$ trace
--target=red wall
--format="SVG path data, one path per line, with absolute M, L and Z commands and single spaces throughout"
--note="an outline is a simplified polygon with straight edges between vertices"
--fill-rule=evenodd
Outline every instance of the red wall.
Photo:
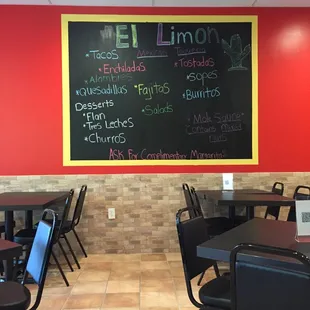
M 286 9 L 248 9 L 232 8 L 226 9 L 210 8 L 120 8 L 33 6 L 0 6 L 0 88 L 1 92 L 0 129 L 1 134 L 0 175 L 66 174 L 129 173 L 194 172 L 217 172 L 310 171 L 310 157 L 308 151 L 310 140 L 310 26 L 310 8 Z M 61 66 L 61 32 L 60 23 L 61 13 L 116 14 L 258 14 L 259 20 L 259 166 L 246 166 L 222 167 L 218 166 L 192 167 L 62 167 L 62 101 Z

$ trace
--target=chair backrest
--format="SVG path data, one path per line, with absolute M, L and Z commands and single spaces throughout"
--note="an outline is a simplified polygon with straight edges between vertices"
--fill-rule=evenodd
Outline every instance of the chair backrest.
M 280 182 L 276 182 L 273 184 L 272 191 L 274 193 L 282 196 L 284 192 L 284 184 Z
M 215 264 L 215 261 L 197 257 L 197 246 L 204 242 L 209 240 L 207 226 L 202 216 L 181 221 L 181 217 L 184 212 L 189 212 L 189 208 L 185 208 L 178 211 L 176 215 L 176 223 L 179 241 L 180 248 L 182 259 L 184 272 L 188 295 L 192 303 L 197 307 L 201 307 L 202 305 L 198 303 L 195 299 L 193 295 L 191 284 L 191 279 L 202 273 Z
M 293 198 L 297 200 L 310 200 L 310 186 L 298 185 L 295 190 L 294 193 Z
M 191 195 L 189 185 L 187 183 L 183 183 L 182 186 L 184 196 L 187 208 L 191 208 L 193 205 L 194 204 L 193 199 Z
M 54 238 L 54 242 L 56 242 L 59 240 L 62 230 L 64 223 L 67 221 L 71 204 L 73 199 L 74 191 L 75 190 L 71 189 L 68 196 L 62 201 L 60 203 L 64 204 L 63 210 L 59 224 L 58 226 L 57 224 L 57 231 Z
M 266 219 L 268 215 L 274 216 L 276 220 L 278 220 L 280 212 L 280 206 L 268 206 L 266 210 L 265 217 Z M 284 184 L 279 182 L 275 182 L 272 187 L 272 193 L 274 193 L 282 196 L 284 192 Z
M 196 191 L 194 187 L 190 187 L 192 188 L 190 189 L 193 200 L 193 206 L 195 213 L 195 217 L 199 216 L 203 216 L 202 210 L 199 198 Z
M 242 244 L 235 247 L 231 253 L 230 260 L 231 282 L 231 294 L 232 310 L 276 310 L 309 309 L 310 272 L 310 260 L 301 253 L 287 249 L 272 247 L 262 245 Z M 240 255 L 240 251 L 246 251 L 248 256 L 252 252 L 258 253 L 286 257 L 297 260 L 305 265 L 305 272 L 283 269 L 272 266 L 260 265 L 244 261 Z
M 42 218 L 39 223 L 33 243 L 27 264 L 26 269 L 22 283 L 24 284 L 30 274 L 39 287 L 35 303 L 32 309 L 36 309 L 39 305 L 42 295 L 47 271 L 52 249 L 53 245 L 53 241 L 57 220 L 57 214 L 53 210 L 47 209 L 43 212 Z M 51 222 L 44 221 L 47 215 L 52 218 Z
M 87 190 L 87 185 L 83 185 L 80 190 L 78 198 L 76 204 L 71 224 L 71 229 L 75 229 L 73 228 L 78 225 L 82 214 L 82 210 L 84 205 L 85 198 Z
M 194 201 L 188 184 L 187 183 L 183 183 L 182 186 L 184 196 L 187 208 L 189 208 L 189 216 L 190 218 L 194 218 L 196 215 L 195 211 L 193 210 L 194 206 Z
M 295 190 L 293 196 L 294 199 L 297 200 L 310 200 L 310 186 L 298 185 Z M 287 221 L 294 222 L 296 222 L 296 211 L 295 207 L 291 207 L 288 215 Z

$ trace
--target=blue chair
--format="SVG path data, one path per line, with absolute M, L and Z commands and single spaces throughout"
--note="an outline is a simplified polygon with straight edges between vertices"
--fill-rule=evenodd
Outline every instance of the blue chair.
M 41 300 L 49 262 L 52 251 L 54 234 L 57 220 L 57 216 L 54 211 L 47 209 L 43 212 L 42 220 L 39 223 L 33 243 L 22 282 L 21 284 L 17 282 L 10 281 L 0 283 L 0 310 L 27 310 L 31 302 L 31 293 L 24 285 L 29 275 L 31 275 L 33 279 L 38 285 L 38 293 L 34 304 L 30 310 L 34 310 L 38 308 Z M 52 224 L 44 220 L 48 214 L 52 219 Z

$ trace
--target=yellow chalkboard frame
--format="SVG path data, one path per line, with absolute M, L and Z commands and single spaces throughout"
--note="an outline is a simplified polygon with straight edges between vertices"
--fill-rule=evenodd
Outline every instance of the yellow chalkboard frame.
M 206 15 L 202 16 L 190 15 L 98 15 L 70 14 L 62 14 L 61 18 L 62 28 L 62 80 L 63 102 L 63 165 L 66 166 L 180 166 L 209 165 L 258 165 L 258 17 L 251 15 Z M 71 160 L 70 147 L 70 105 L 69 72 L 69 54 L 68 31 L 68 24 L 70 21 L 93 22 L 156 22 L 169 23 L 173 22 L 178 23 L 197 23 L 250 22 L 252 25 L 252 116 L 252 159 L 214 159 L 192 160 L 118 160 Z

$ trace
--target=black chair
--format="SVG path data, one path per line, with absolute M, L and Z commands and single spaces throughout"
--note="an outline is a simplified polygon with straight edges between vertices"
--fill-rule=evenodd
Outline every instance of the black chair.
M 67 244 L 68 247 L 73 257 L 75 262 L 79 269 L 80 269 L 80 267 L 79 263 L 66 235 L 72 231 L 74 234 L 83 253 L 86 258 L 87 256 L 86 252 L 75 230 L 75 227 L 79 224 L 81 216 L 87 190 L 87 185 L 83 185 L 80 190 L 79 196 L 76 203 L 75 209 L 73 215 L 72 220 L 68 220 L 64 222 L 63 227 L 61 231 L 60 238 L 63 238 Z
M 201 208 L 197 208 L 196 204 L 194 204 L 194 198 L 192 194 L 188 184 L 184 183 L 183 185 L 182 183 L 182 187 L 185 199 L 186 204 L 188 209 L 189 209 L 188 214 L 189 212 L 189 218 L 194 218 L 200 216 L 202 216 L 202 213 Z M 219 270 L 217 264 L 214 265 L 214 270 L 216 274 L 216 276 L 220 276 Z M 198 281 L 197 285 L 199 286 L 201 283 L 205 274 L 205 270 L 201 275 Z M 197 196 L 198 201 L 199 203 L 199 199 Z
M 188 201 L 192 202 L 192 206 L 187 206 L 189 210 L 189 216 L 190 218 L 203 217 L 203 215 L 198 195 L 193 186 L 189 191 L 189 187 L 186 183 L 185 190 L 183 186 L 184 193 L 186 190 L 186 195 L 188 195 Z M 212 219 L 208 218 L 204 220 L 207 226 L 209 239 L 210 238 L 212 238 L 216 235 L 212 235 L 210 234 L 215 233 L 215 229 L 214 225 L 220 224 L 219 223 L 215 223 L 216 220 L 213 220 L 213 223 L 211 223 Z M 217 277 L 219 277 L 220 273 L 217 264 L 214 265 L 214 270 Z M 201 283 L 205 274 L 205 270 L 201 275 L 198 281 L 197 285 L 199 286 Z M 221 228 L 215 228 L 218 230 Z M 227 218 L 224 218 L 224 222 L 225 220 Z M 215 219 L 217 218 L 211 218 Z
M 187 208 L 189 208 L 189 214 L 190 218 L 193 218 L 201 214 L 195 209 L 194 204 L 193 198 L 191 193 L 189 185 L 187 183 L 183 183 L 182 186 L 184 196 Z
M 310 187 L 308 186 L 301 185 L 297 186 L 294 192 L 293 199 L 298 200 L 310 200 Z M 294 222 L 296 222 L 296 208 L 294 207 L 290 207 L 289 213 L 288 216 L 287 221 Z
M 62 228 L 64 224 L 67 220 L 69 211 L 74 193 L 74 189 L 71 189 L 68 196 L 62 200 L 57 201 L 57 205 L 63 208 L 62 214 L 61 216 L 61 220 L 56 222 L 56 232 L 53 240 L 53 244 L 58 244 L 65 259 L 72 273 L 74 270 L 71 264 L 61 243 L 60 244 L 60 239 Z M 13 240 L 15 242 L 27 247 L 26 252 L 26 256 L 25 263 L 27 263 L 29 253 L 36 234 L 36 229 L 22 229 L 15 234 Z M 69 286 L 69 283 L 54 252 L 53 249 L 51 254 L 56 264 L 63 279 L 67 286 Z M 46 219 L 47 223 L 50 220 Z
M 231 296 L 232 310 L 294 310 L 309 309 L 310 273 L 310 260 L 302 254 L 293 250 L 252 244 L 242 244 L 235 247 L 231 253 L 230 259 L 231 269 Z M 241 251 L 246 251 L 247 256 L 254 252 L 253 256 L 259 253 L 269 255 L 274 255 L 278 257 L 284 257 L 297 260 L 304 265 L 304 272 L 284 269 L 273 266 L 269 266 L 248 262 L 242 261 Z
M 266 219 L 268 216 L 269 215 L 273 216 L 276 220 L 278 220 L 280 212 L 280 206 L 268 206 L 266 210 L 264 218 Z M 274 193 L 282 196 L 284 192 L 284 184 L 279 182 L 275 182 L 273 185 L 272 189 L 272 193 Z
M 23 310 L 28 308 L 31 302 L 31 292 L 23 285 L 26 281 L 29 275 L 31 275 L 33 279 L 38 285 L 38 290 L 35 302 L 31 309 L 34 310 L 38 308 L 40 303 L 44 287 L 47 272 L 48 264 L 52 252 L 53 240 L 57 218 L 57 216 L 54 211 L 47 209 L 43 212 L 42 219 L 39 224 L 33 243 L 21 285 L 19 282 L 4 282 L 0 283 L 0 309 L 7 310 Z M 45 221 L 46 215 L 52 216 L 53 219 L 51 224 Z
M 226 217 L 212 217 L 208 218 L 205 218 L 204 220 L 207 226 L 208 232 L 208 234 L 211 238 L 221 234 L 233 228 L 234 224 L 232 220 Z M 194 204 L 193 203 L 194 208 L 196 211 L 195 213 L 199 216 L 203 216 L 202 210 L 199 199 L 194 187 L 191 187 L 191 191 L 192 197 Z
M 80 190 L 79 196 L 76 203 L 72 219 L 71 220 L 67 220 L 63 223 L 60 235 L 61 236 L 59 237 L 64 239 L 75 262 L 78 268 L 80 269 L 80 265 L 68 239 L 65 235 L 72 231 L 74 234 L 83 253 L 86 258 L 87 256 L 86 252 L 75 230 L 75 227 L 79 224 L 81 216 L 87 190 L 87 185 L 83 185 Z M 56 226 L 57 230 L 59 228 L 60 224 L 60 222 L 58 222 Z
M 176 215 L 176 223 L 182 259 L 185 278 L 188 296 L 193 305 L 199 308 L 203 308 L 209 306 L 222 309 L 230 309 L 231 305 L 230 300 L 230 280 L 229 276 L 219 276 L 205 284 L 199 289 L 199 296 L 200 302 L 197 301 L 193 295 L 191 280 L 217 263 L 213 260 L 204 259 L 197 256 L 197 246 L 209 239 L 207 227 L 202 216 L 181 221 L 181 217 L 184 212 L 189 212 L 189 207 L 178 211 Z
M 75 229 L 75 227 L 79 224 L 81 217 L 85 199 L 86 194 L 87 190 L 87 185 L 83 185 L 81 188 L 78 199 L 76 205 L 72 220 L 65 223 L 64 228 L 64 232 L 65 234 L 70 232 L 71 231 L 73 232 L 83 253 L 86 258 L 87 254 L 83 246 Z

